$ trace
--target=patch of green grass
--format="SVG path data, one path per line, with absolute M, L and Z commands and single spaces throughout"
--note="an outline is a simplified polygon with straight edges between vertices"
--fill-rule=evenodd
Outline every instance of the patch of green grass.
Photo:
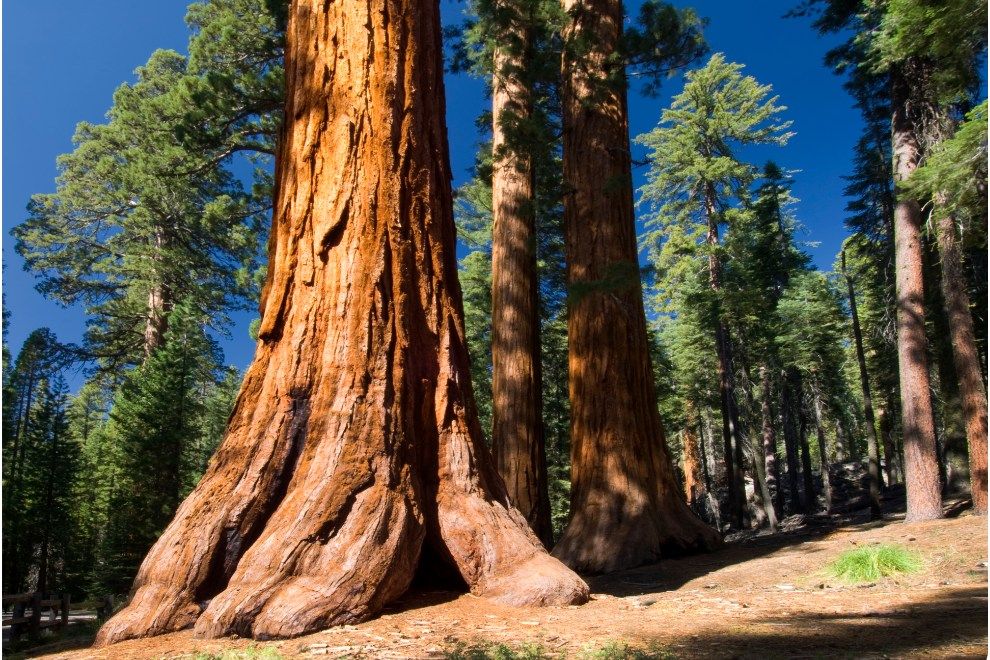
M 846 551 L 828 566 L 829 573 L 844 582 L 853 583 L 871 582 L 900 574 L 918 572 L 922 566 L 921 558 L 915 553 L 900 546 L 879 544 Z
M 633 646 L 620 642 L 608 642 L 601 647 L 586 649 L 578 656 L 583 660 L 669 660 L 675 657 L 671 653 L 655 642 L 644 648 Z
M 448 660 L 546 660 L 550 658 L 539 645 L 527 644 L 523 645 L 518 649 L 514 649 L 504 644 L 488 643 L 482 643 L 468 644 L 464 642 L 455 642 L 453 645 L 444 650 L 444 657 Z
M 564 658 L 571 657 L 564 653 L 548 654 L 541 645 L 528 644 L 513 648 L 504 644 L 483 642 L 471 644 L 456 642 L 444 651 L 444 657 L 448 660 L 549 660 L 553 658 Z M 586 648 L 573 657 L 577 660 L 670 660 L 673 656 L 657 644 L 652 644 L 646 648 L 635 647 L 621 642 L 609 642 L 601 646 Z
M 244 649 L 236 649 L 226 650 L 220 653 L 198 652 L 193 656 L 194 660 L 282 660 L 284 657 L 275 646 L 259 647 L 252 645 Z

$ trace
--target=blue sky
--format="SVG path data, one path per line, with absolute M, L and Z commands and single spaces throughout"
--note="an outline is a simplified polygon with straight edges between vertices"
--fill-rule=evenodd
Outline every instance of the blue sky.
M 32 276 L 22 270 L 22 261 L 13 250 L 9 230 L 25 218 L 25 205 L 33 193 L 53 191 L 56 156 L 70 150 L 74 125 L 81 120 L 100 122 L 110 105 L 112 92 L 121 82 L 133 80 L 133 71 L 158 47 L 184 51 L 188 34 L 183 18 L 189 0 L 60 0 L 56 2 L 3 1 L 3 149 L 2 202 L 4 291 L 11 318 L 8 342 L 15 353 L 31 330 L 47 325 L 64 341 L 79 341 L 86 321 L 81 308 L 63 308 L 36 293 Z M 677 5 L 689 5 L 711 21 L 705 33 L 712 50 L 746 65 L 745 72 L 774 87 L 797 134 L 787 147 L 747 151 L 746 156 L 759 163 L 771 157 L 788 170 L 798 170 L 794 192 L 800 200 L 798 215 L 806 230 L 802 238 L 817 267 L 828 270 L 845 234 L 842 189 L 861 121 L 839 79 L 822 65 L 823 54 L 836 40 L 817 37 L 806 20 L 782 18 L 797 0 L 761 0 L 757 2 L 729 2 L 725 0 L 674 1 Z M 448 77 L 447 97 L 452 166 L 456 185 L 467 178 L 478 139 L 474 119 L 486 104 L 482 82 L 461 75 Z M 659 98 L 643 98 L 634 86 L 630 91 L 630 124 L 633 137 L 655 126 L 666 103 L 683 85 L 679 77 L 666 82 Z M 223 341 L 227 361 L 242 368 L 249 363 L 255 346 L 246 333 L 252 314 L 237 314 L 231 339 Z M 459 21 L 465 4 L 451 0 L 441 0 L 445 21 Z M 643 184 L 643 168 L 634 172 L 636 186 Z M 637 15 L 637 0 L 627 5 L 629 16 Z

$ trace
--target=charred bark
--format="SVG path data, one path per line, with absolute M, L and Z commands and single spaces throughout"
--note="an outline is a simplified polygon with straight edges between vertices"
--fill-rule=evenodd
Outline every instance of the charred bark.
M 562 62 L 563 162 L 567 192 L 564 205 L 565 241 L 569 295 L 568 325 L 572 468 L 571 519 L 553 554 L 581 572 L 603 572 L 657 561 L 664 552 L 678 553 L 708 549 L 718 543 L 718 534 L 695 516 L 684 502 L 661 425 L 649 355 L 634 219 L 625 78 L 622 61 L 616 57 L 623 31 L 623 7 L 619 0 L 563 0 L 568 16 Z
M 452 566 L 474 593 L 508 603 L 536 605 L 584 602 L 589 592 L 584 582 L 548 554 L 514 508 L 483 444 L 470 385 L 456 262 L 445 123 L 441 34 L 437 2 L 295 0 L 289 11 L 286 53 L 287 105 L 276 162 L 276 195 L 258 347 L 243 384 L 224 439 L 201 480 L 141 565 L 130 604 L 100 629 L 98 644 L 191 627 L 204 636 L 288 637 L 371 617 L 406 591 L 424 554 Z
M 493 133 L 492 336 L 493 451 L 499 473 L 505 481 L 510 498 L 546 547 L 553 545 L 547 477 L 546 453 L 542 422 L 542 404 L 539 301 L 536 245 L 535 178 L 532 157 L 527 152 L 520 131 L 532 115 L 532 91 L 523 77 L 529 56 L 529 37 L 522 11 L 508 2 L 502 33 L 494 54 L 493 101 Z

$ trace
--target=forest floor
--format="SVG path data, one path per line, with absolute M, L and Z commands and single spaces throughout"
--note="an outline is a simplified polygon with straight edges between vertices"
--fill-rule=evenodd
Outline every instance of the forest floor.
M 987 519 L 966 513 L 938 521 L 905 524 L 897 513 L 880 522 L 821 517 L 798 524 L 790 532 L 733 539 L 718 551 L 590 579 L 593 601 L 579 607 L 533 609 L 502 606 L 470 595 L 441 592 L 414 592 L 376 619 L 291 640 L 255 643 L 244 639 L 200 640 L 185 632 L 121 643 L 104 649 L 53 647 L 35 649 L 29 657 L 76 659 L 185 658 L 194 659 L 343 657 L 360 658 L 432 658 L 525 657 L 611 658 L 924 657 L 987 657 Z M 829 576 L 825 567 L 843 551 L 876 543 L 897 544 L 915 551 L 924 560 L 921 572 L 863 585 L 846 585 Z M 508 654 L 504 646 L 521 654 Z

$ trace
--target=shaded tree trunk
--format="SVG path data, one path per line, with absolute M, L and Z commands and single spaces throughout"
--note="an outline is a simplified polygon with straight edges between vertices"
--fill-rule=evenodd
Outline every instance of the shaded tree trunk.
M 876 520 L 881 518 L 880 492 L 882 485 L 880 473 L 879 444 L 872 400 L 872 396 L 867 368 L 853 280 L 847 269 L 846 254 L 844 248 L 841 253 L 842 269 L 847 285 L 854 339 L 864 403 L 864 414 L 867 431 L 868 459 L 868 491 L 870 503 L 871 519 Z M 888 458 L 888 484 L 890 475 Z
M 753 433 L 744 434 L 744 441 L 746 453 L 753 467 L 754 491 L 754 501 L 756 512 L 756 519 L 752 522 L 759 526 L 765 522 L 770 529 L 775 530 L 779 524 L 768 482 L 768 474 L 766 470 L 766 459 L 762 439 L 758 442 Z M 742 365 L 741 372 L 743 380 L 743 388 L 746 394 L 748 409 L 751 415 L 755 417 L 756 404 L 753 392 L 754 387 L 749 375 L 748 361 L 743 351 L 741 361 Z
M 821 472 L 826 513 L 832 513 L 832 503 L 833 481 L 830 461 L 828 456 L 826 439 L 821 404 L 821 396 L 820 389 L 817 385 L 813 385 L 812 392 L 818 448 L 820 457 Z
M 744 475 L 741 463 L 742 452 L 738 408 L 735 396 L 734 375 L 731 340 L 727 326 L 720 317 L 716 326 L 715 340 L 718 364 L 718 373 L 726 478 L 731 524 L 738 529 L 745 527 L 745 508 L 746 500 Z M 711 184 L 707 184 L 705 192 L 705 213 L 707 224 L 706 242 L 711 248 L 709 256 L 709 283 L 712 290 L 718 292 L 722 287 L 722 265 L 717 252 L 719 245 L 719 234 L 715 190 Z
M 761 425 L 763 448 L 765 460 L 765 469 L 767 486 L 774 494 L 773 502 L 775 517 L 779 520 L 783 514 L 783 490 L 780 478 L 780 472 L 777 454 L 777 445 L 773 411 L 772 410 L 772 384 L 769 369 L 761 366 L 760 370 L 762 385 L 761 416 Z
M 803 509 L 806 514 L 814 514 L 817 510 L 817 495 L 813 475 L 807 429 L 808 423 L 803 394 L 799 394 L 798 400 L 799 440 L 800 445 L 803 486 Z M 799 393 L 803 390 L 799 388 Z
M 203 478 L 143 562 L 130 604 L 102 627 L 96 642 L 102 644 L 190 627 L 203 636 L 287 637 L 371 617 L 407 590 L 420 563 L 444 564 L 457 572 L 473 593 L 516 605 L 580 603 L 588 598 L 587 585 L 546 552 L 508 497 L 484 444 L 471 392 L 456 263 L 445 124 L 440 12 L 436 2 L 295 0 L 289 10 L 286 51 L 287 117 L 276 161 L 276 196 L 258 348 L 247 372 L 224 439 Z
M 921 210 L 917 201 L 899 192 L 896 198 L 895 214 L 896 322 L 907 503 L 906 521 L 942 518 L 941 494 L 930 389 L 924 307 L 922 224 Z M 892 133 L 895 181 L 905 181 L 917 167 L 920 155 L 916 103 L 911 94 L 912 77 L 920 74 L 921 65 L 913 59 L 892 74 Z
M 954 220 L 951 215 L 943 214 L 938 223 L 937 233 L 938 245 L 941 258 L 941 287 L 952 347 L 952 355 L 962 401 L 969 455 L 970 479 L 974 511 L 985 514 L 987 510 L 987 397 L 981 371 L 963 265 L 963 260 Z
M 903 475 L 902 460 L 894 438 L 894 421 L 888 407 L 881 407 L 878 422 L 879 430 L 884 450 L 887 484 L 902 483 Z
M 542 418 L 541 358 L 535 210 L 535 179 L 532 158 L 526 151 L 519 128 L 532 116 L 532 92 L 522 77 L 530 56 L 528 35 L 520 8 L 508 3 L 505 28 L 494 53 L 493 100 L 493 131 L 492 330 L 492 379 L 493 413 L 492 443 L 497 469 L 504 480 L 511 500 L 546 547 L 552 546 L 552 530 Z
M 802 509 L 799 482 L 799 443 L 795 405 L 800 405 L 800 396 L 795 402 L 795 375 L 792 369 L 788 369 L 783 373 L 784 379 L 782 397 L 782 410 L 788 483 L 789 513 L 794 513 Z
M 568 323 L 571 424 L 571 519 L 553 554 L 580 571 L 600 573 L 657 561 L 663 551 L 681 552 L 711 548 L 718 543 L 718 534 L 692 514 L 682 497 L 660 421 L 649 354 L 634 220 L 625 79 L 622 60 L 614 57 L 621 44 L 624 8 L 619 0 L 563 0 L 568 17 L 562 62 L 563 160 L 566 191 L 564 213 L 569 298 Z

